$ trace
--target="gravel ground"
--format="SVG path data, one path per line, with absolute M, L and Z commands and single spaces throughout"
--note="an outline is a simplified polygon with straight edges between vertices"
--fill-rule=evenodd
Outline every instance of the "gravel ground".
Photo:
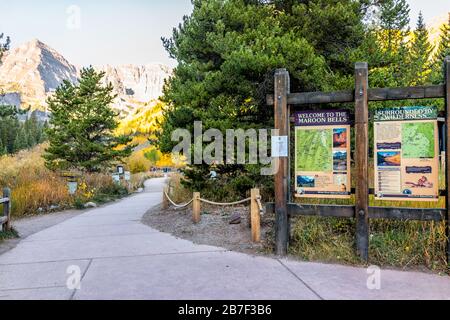
M 192 223 L 192 212 L 191 208 L 178 210 L 171 208 L 163 211 L 160 205 L 149 210 L 144 216 L 142 220 L 143 223 L 162 232 L 169 233 L 179 238 L 191 241 L 197 244 L 210 245 L 224 248 L 229 250 L 242 252 L 250 254 L 262 254 L 267 252 L 265 244 L 269 236 L 268 231 L 271 229 L 268 222 L 263 221 L 261 232 L 263 241 L 259 244 L 254 244 L 251 240 L 251 230 L 249 226 L 249 207 L 231 207 L 219 208 L 202 205 L 202 211 L 201 222 L 197 224 Z M 231 217 L 237 214 L 241 216 L 241 223 L 234 225 L 229 224 Z

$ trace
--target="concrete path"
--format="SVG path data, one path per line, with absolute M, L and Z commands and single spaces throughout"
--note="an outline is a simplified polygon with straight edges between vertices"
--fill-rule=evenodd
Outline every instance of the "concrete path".
M 141 218 L 148 209 L 160 202 L 163 179 L 156 179 L 146 182 L 146 192 L 74 217 L 23 239 L 16 247 L 0 256 L 0 299 L 307 299 L 450 299 L 450 278 L 412 272 L 380 271 L 381 290 L 371 290 L 367 288 L 368 275 L 366 269 L 249 256 L 215 247 L 199 245 L 161 233 L 140 223 Z M 81 289 L 75 289 L 79 277 Z

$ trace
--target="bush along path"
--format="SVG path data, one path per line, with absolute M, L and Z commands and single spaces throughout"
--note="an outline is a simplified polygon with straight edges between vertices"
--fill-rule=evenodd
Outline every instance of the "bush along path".
M 150 228 L 141 223 L 141 219 L 148 210 L 161 202 L 164 179 L 153 179 L 146 182 L 146 191 L 104 207 L 94 209 L 24 238 L 14 249 L 0 255 L 0 299 L 450 299 L 450 278 L 420 273 L 382 270 L 378 272 L 361 268 L 300 262 L 266 257 L 256 257 L 206 245 L 197 245 Z

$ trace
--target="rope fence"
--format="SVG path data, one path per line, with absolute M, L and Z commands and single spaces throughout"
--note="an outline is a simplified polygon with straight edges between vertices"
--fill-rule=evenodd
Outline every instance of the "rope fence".
M 231 206 L 245 203 L 251 201 L 251 198 L 249 198 L 242 200 L 234 202 L 226 203 L 220 203 L 212 201 L 211 201 L 201 198 L 200 201 L 211 205 L 222 206 Z
M 167 189 L 165 189 L 164 192 L 165 200 L 166 198 L 169 203 L 176 208 L 181 209 L 181 208 L 185 208 L 191 204 L 194 200 L 195 199 L 192 199 L 188 202 L 184 204 L 177 204 L 170 198 L 168 194 Z
M 259 189 L 251 189 L 251 197 L 239 201 L 223 203 L 209 200 L 201 198 L 200 193 L 196 192 L 193 193 L 193 198 L 184 204 L 178 204 L 170 198 L 168 186 L 163 190 L 163 209 L 168 209 L 170 204 L 177 209 L 186 208 L 192 204 L 193 218 L 193 222 L 197 224 L 201 221 L 201 203 L 204 203 L 215 206 L 233 206 L 250 202 L 250 215 L 252 234 L 252 242 L 260 242 L 261 237 L 260 234 L 260 221 L 261 217 L 264 213 Z

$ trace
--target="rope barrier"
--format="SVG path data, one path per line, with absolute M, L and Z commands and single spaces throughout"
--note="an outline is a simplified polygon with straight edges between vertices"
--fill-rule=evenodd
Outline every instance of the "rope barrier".
M 171 199 L 170 198 L 166 191 L 164 191 L 165 195 L 167 199 L 174 207 L 179 208 L 184 208 L 190 205 L 194 200 L 195 199 L 192 199 L 188 202 L 184 204 L 177 204 Z
M 163 208 L 166 209 L 170 206 L 168 203 L 172 204 L 177 209 L 184 208 L 192 204 L 192 219 L 195 224 L 199 223 L 201 220 L 201 202 L 206 203 L 211 205 L 220 206 L 232 206 L 242 204 L 247 202 L 251 202 L 250 211 L 250 222 L 252 233 L 252 241 L 256 243 L 256 242 L 260 242 L 261 236 L 260 225 L 261 227 L 260 218 L 264 214 L 263 207 L 261 201 L 262 199 L 259 193 L 259 189 L 251 189 L 251 197 L 238 201 L 233 202 L 223 203 L 212 201 L 201 198 L 200 193 L 195 192 L 192 199 L 188 202 L 184 204 L 178 204 L 173 201 L 169 196 L 167 187 L 162 194 L 164 195 L 163 202 Z
M 263 207 L 261 201 L 262 197 L 261 199 L 261 196 L 260 196 L 256 198 L 257 203 L 259 208 L 260 214 L 263 215 L 264 213 Z
M 211 205 L 224 206 L 230 206 L 242 204 L 250 201 L 253 199 L 251 197 L 238 201 L 225 203 L 221 203 L 212 201 L 205 199 L 201 198 L 197 200 Z M 184 204 L 178 204 L 173 201 L 169 196 L 166 190 L 164 192 L 167 199 L 174 207 L 179 208 L 184 208 L 190 205 L 194 200 L 194 198 L 192 199 L 188 202 Z M 263 207 L 261 201 L 261 196 L 260 196 L 256 198 L 260 213 L 263 214 Z
M 229 206 L 236 205 L 248 202 L 249 201 L 251 201 L 251 198 L 249 198 L 242 200 L 234 202 L 228 203 L 221 203 L 215 202 L 200 198 L 199 200 L 205 203 L 213 205 L 222 206 Z

